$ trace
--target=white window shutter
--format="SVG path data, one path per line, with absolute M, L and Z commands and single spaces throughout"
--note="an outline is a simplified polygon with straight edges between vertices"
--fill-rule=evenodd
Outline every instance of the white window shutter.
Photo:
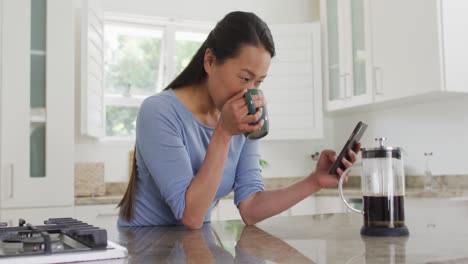
M 276 55 L 272 60 L 268 75 L 261 87 L 264 92 L 267 103 L 270 120 L 270 133 L 264 140 L 315 139 L 323 137 L 322 81 L 321 68 L 320 27 L 318 23 L 303 23 L 299 24 L 270 25 L 270 29 L 275 43 Z
M 104 26 L 103 11 L 98 5 L 101 1 L 86 0 L 82 0 L 81 33 L 81 134 L 97 138 L 105 136 L 105 124 L 104 91 L 103 83 L 104 75 Z

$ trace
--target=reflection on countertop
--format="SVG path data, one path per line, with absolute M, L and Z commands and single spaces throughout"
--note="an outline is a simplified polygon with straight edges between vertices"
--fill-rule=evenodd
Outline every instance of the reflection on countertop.
M 433 202 L 423 201 L 407 206 L 406 222 L 410 230 L 410 237 L 363 237 L 359 232 L 363 219 L 359 214 L 348 213 L 282 217 L 268 219 L 256 225 L 247 227 L 239 220 L 214 222 L 206 224 L 199 230 L 188 230 L 181 226 L 169 226 L 110 229 L 110 238 L 129 249 L 129 263 L 154 263 L 158 262 L 183 263 L 319 263 L 468 263 L 468 252 L 466 248 L 468 241 L 468 229 L 464 227 L 468 221 L 468 202 L 438 201 Z
M 172 227 L 152 227 L 122 228 L 119 232 L 119 243 L 129 249 L 130 263 L 156 263 L 160 262 L 175 263 L 184 263 L 188 262 L 199 263 L 262 263 L 267 259 L 276 263 L 316 263 L 287 243 L 255 226 L 245 226 L 236 222 L 222 226 L 217 223 L 203 225 L 201 230 L 188 230 L 182 226 Z
M 464 199 L 468 200 L 468 176 L 434 176 L 434 189 L 431 191 L 424 191 L 423 186 L 423 176 L 406 176 L 406 197 L 415 198 L 447 198 Z M 111 204 L 117 204 L 121 199 L 126 189 L 128 183 L 124 182 L 111 182 L 105 184 L 106 194 L 102 196 L 75 197 L 75 205 L 88 205 Z M 300 177 L 283 177 L 279 178 L 264 178 L 265 189 L 273 189 L 287 186 L 301 179 Z M 360 177 L 356 176 L 351 176 L 344 189 L 345 197 L 354 198 L 361 196 L 360 185 Z M 314 194 L 314 196 L 338 196 L 338 192 L 337 188 L 325 188 Z M 223 199 L 233 199 L 233 194 L 232 192 Z

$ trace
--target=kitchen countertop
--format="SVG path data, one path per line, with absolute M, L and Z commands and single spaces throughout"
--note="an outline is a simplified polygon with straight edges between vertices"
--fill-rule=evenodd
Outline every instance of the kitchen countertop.
M 240 220 L 222 221 L 205 224 L 201 230 L 188 230 L 180 226 L 173 226 L 108 229 L 110 239 L 128 248 L 129 258 L 125 260 L 116 260 L 108 263 L 154 263 L 158 262 L 183 263 L 190 261 L 197 263 L 263 263 L 267 262 L 286 263 L 458 263 L 468 263 L 468 227 L 468 202 L 454 201 L 440 199 L 415 199 L 406 206 L 406 223 L 410 231 L 409 237 L 365 237 L 358 234 L 362 223 L 362 216 L 354 213 L 347 213 L 299 216 L 291 216 L 272 218 L 253 226 L 246 227 Z

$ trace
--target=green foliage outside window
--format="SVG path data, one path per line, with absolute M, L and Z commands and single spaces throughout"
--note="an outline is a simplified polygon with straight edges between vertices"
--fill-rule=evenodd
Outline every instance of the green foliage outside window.
M 138 95 L 149 96 L 157 92 L 158 84 L 162 86 L 160 69 L 162 41 L 160 38 L 119 35 L 117 39 L 117 45 L 112 46 L 108 44 L 106 48 L 105 64 L 104 73 L 106 94 L 116 94 L 126 96 L 133 96 Z M 106 105 L 106 136 L 132 137 L 135 136 L 135 131 L 136 119 L 138 112 L 138 108 L 134 107 L 111 105 Z M 195 53 L 199 48 L 202 42 L 187 40 L 176 40 L 174 60 L 176 74 L 180 73 L 188 64 Z
M 108 93 L 126 94 L 151 94 L 155 92 L 158 79 L 160 58 L 161 40 L 156 38 L 130 37 L 123 35 L 118 37 L 118 49 L 109 51 L 106 61 L 105 67 L 105 85 Z
M 181 72 L 188 64 L 192 58 L 193 56 L 200 47 L 201 43 L 200 42 L 192 41 L 185 41 L 179 40 L 176 42 L 175 57 L 175 65 L 176 69 L 175 70 L 177 74 Z
M 134 107 L 106 106 L 106 136 L 113 136 L 130 137 L 135 136 L 136 126 L 136 117 L 138 113 L 138 108 Z

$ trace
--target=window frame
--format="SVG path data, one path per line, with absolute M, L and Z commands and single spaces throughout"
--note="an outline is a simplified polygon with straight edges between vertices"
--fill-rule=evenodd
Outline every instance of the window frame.
M 208 35 L 215 24 L 207 22 L 158 17 L 150 17 L 135 15 L 112 13 L 105 12 L 104 17 L 104 27 L 110 25 L 146 28 L 156 30 L 161 30 L 163 33 L 161 48 L 160 66 L 160 72 L 157 90 L 156 89 L 155 94 L 161 92 L 164 88 L 175 76 L 175 52 L 176 32 L 180 32 L 203 33 Z M 149 95 L 122 95 L 110 94 L 103 91 L 104 130 L 104 136 L 98 140 L 102 143 L 114 145 L 124 145 L 129 144 L 135 141 L 135 136 L 108 136 L 106 133 L 107 113 L 107 106 L 111 106 L 134 107 L 139 108 L 141 104 Z

